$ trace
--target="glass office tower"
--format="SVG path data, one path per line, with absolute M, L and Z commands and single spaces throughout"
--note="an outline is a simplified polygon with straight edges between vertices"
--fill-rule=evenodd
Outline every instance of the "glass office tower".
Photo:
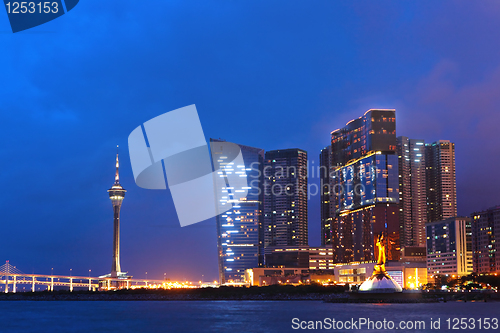
M 210 139 L 214 172 L 214 177 L 220 177 L 228 186 L 215 186 L 217 205 L 230 205 L 231 209 L 224 208 L 225 212 L 216 217 L 218 244 L 219 276 L 221 284 L 234 284 L 243 283 L 246 269 L 262 266 L 263 260 L 263 223 L 262 204 L 263 200 L 262 181 L 262 172 L 264 157 L 264 150 L 257 148 L 239 145 L 243 158 L 244 164 L 235 164 L 231 158 L 232 151 L 227 151 L 225 141 L 221 140 Z M 247 184 L 238 188 L 230 185 L 228 179 L 229 175 L 247 178 Z M 236 199 L 235 194 L 247 192 L 246 197 Z

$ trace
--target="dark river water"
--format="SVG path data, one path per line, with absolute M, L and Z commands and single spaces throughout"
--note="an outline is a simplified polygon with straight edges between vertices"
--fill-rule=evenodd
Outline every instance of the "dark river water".
M 318 301 L 107 301 L 68 301 L 64 302 L 50 301 L 0 301 L 0 332 L 297 332 L 301 331 L 362 332 L 416 332 L 461 331 L 464 326 L 468 332 L 499 332 L 500 328 L 494 329 L 496 320 L 487 318 L 500 318 L 500 303 L 496 302 L 481 303 L 467 302 L 457 302 L 422 304 L 335 304 Z M 430 322 L 435 322 L 440 320 L 440 330 L 435 323 L 433 329 Z M 353 322 L 359 324 L 351 327 Z M 391 322 L 395 325 L 391 330 Z M 454 324 L 457 329 L 452 330 Z

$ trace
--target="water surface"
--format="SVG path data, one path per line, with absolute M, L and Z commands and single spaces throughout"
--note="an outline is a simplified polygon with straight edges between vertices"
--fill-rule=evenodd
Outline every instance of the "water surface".
M 325 318 L 333 318 L 344 321 L 364 317 L 374 321 L 386 319 L 396 322 L 422 320 L 426 322 L 426 329 L 418 332 L 437 332 L 430 329 L 429 322 L 441 317 L 441 329 L 446 328 L 445 322 L 447 318 L 462 317 L 469 318 L 500 317 L 500 303 L 496 302 L 483 303 L 459 302 L 416 304 L 342 304 L 324 303 L 320 301 L 2 301 L 0 305 L 1 332 L 224 332 L 296 332 L 304 330 L 292 329 L 292 319 L 297 318 L 301 321 L 321 321 Z M 346 332 L 347 330 L 331 330 L 313 330 L 324 331 Z M 398 330 L 398 332 L 417 332 L 416 330 Z M 365 332 L 358 329 L 350 332 Z M 468 330 L 473 333 L 479 330 Z

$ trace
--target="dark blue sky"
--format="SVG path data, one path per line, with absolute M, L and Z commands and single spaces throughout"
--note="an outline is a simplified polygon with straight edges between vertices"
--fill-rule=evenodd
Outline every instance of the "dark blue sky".
M 397 113 L 397 134 L 432 141 L 446 138 L 456 143 L 458 210 L 463 215 L 500 203 L 498 188 L 500 101 L 500 45 L 498 41 L 500 5 L 497 1 L 287 1 L 253 0 L 229 1 L 107 1 L 83 0 L 71 12 L 54 21 L 25 32 L 11 34 L 6 12 L 0 13 L 0 108 L 2 123 L 0 152 L 1 184 L 0 216 L 3 238 L 0 260 L 8 260 L 26 272 L 67 274 L 72 267 L 74 274 L 106 274 L 111 268 L 112 207 L 106 191 L 113 183 L 115 144 L 121 145 L 122 184 L 128 191 L 122 209 L 122 268 L 138 278 L 167 276 L 172 278 L 200 280 L 202 273 L 207 281 L 217 278 L 215 221 L 211 220 L 181 229 L 168 191 L 140 190 L 134 183 L 126 148 L 129 133 L 143 122 L 168 111 L 194 103 L 197 107 L 207 139 L 213 137 L 267 149 L 296 147 L 305 149 L 317 165 L 319 150 L 329 143 L 329 133 L 370 108 L 395 108 Z M 309 228 L 311 245 L 319 245 L 319 196 L 310 200 Z

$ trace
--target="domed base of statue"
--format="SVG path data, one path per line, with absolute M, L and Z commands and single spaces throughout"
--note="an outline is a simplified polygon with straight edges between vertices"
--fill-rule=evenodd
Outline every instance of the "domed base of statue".
M 393 293 L 402 292 L 402 287 L 388 275 L 385 269 L 385 265 L 384 264 L 380 265 L 375 265 L 373 275 L 363 283 L 358 289 L 360 293 Z

